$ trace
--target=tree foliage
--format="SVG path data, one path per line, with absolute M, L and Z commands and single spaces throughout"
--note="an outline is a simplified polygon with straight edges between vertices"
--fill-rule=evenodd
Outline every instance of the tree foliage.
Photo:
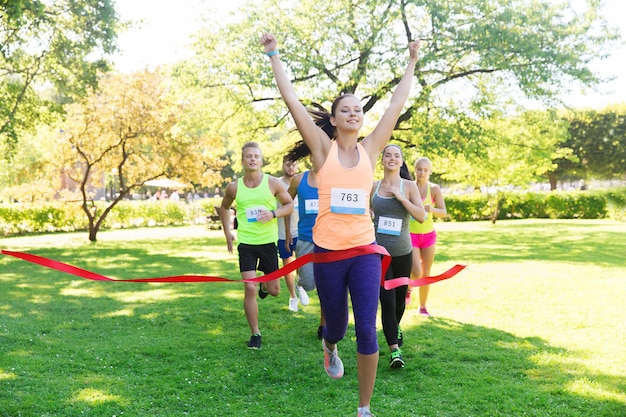
M 182 180 L 187 183 L 210 184 L 218 177 L 222 163 L 219 159 L 221 138 L 208 135 L 193 122 L 192 102 L 181 102 L 176 99 L 175 89 L 161 74 L 146 71 L 130 75 L 109 74 L 100 81 L 102 89 L 81 102 L 71 105 L 66 124 L 57 138 L 58 144 L 57 159 L 65 174 L 78 184 L 83 208 L 89 220 L 89 239 L 94 241 L 101 224 L 113 207 L 122 199 L 149 180 L 164 177 Z M 113 171 L 118 188 L 116 198 L 101 213 L 93 203 L 90 188 L 101 187 L 106 175 Z
M 567 123 L 557 117 L 555 112 L 529 111 L 517 117 L 493 119 L 484 122 L 483 132 L 486 132 L 482 140 L 488 144 L 484 154 L 465 151 L 461 157 L 455 156 L 437 172 L 444 178 L 478 187 L 525 187 L 530 183 L 538 179 L 553 167 L 552 161 L 559 152 L 556 148 L 567 138 Z
M 624 179 L 626 175 L 626 107 L 621 105 L 599 111 L 589 110 L 578 112 L 570 119 L 569 138 L 562 146 L 572 149 L 578 163 L 571 165 L 569 170 L 578 170 L 582 178 L 593 178 L 610 179 L 617 178 Z
M 35 125 L 47 110 L 59 110 L 58 104 L 87 93 L 97 83 L 97 72 L 108 68 L 104 57 L 115 50 L 116 33 L 119 23 L 113 5 L 113 0 L 57 0 L 53 1 L 33 0 L 0 0 L 0 141 L 9 143 L 9 152 L 17 142 L 20 134 Z M 40 90 L 45 85 L 53 86 L 55 97 L 43 98 Z
M 52 127 L 39 125 L 36 129 L 36 133 L 23 135 L 20 141 L 14 145 L 11 152 L 12 156 L 10 163 L 0 163 L 0 201 L 10 202 L 17 201 L 24 203 L 42 201 L 48 201 L 53 198 L 60 187 L 59 174 L 58 170 L 51 164 L 54 152 L 54 142 L 49 139 L 55 135 Z M 8 154 L 9 144 L 0 142 L 0 154 Z
M 437 157 L 434 162 L 437 167 L 437 173 L 444 179 L 481 188 L 490 196 L 490 215 L 493 221 L 498 218 L 499 206 L 503 192 L 518 187 L 527 188 L 530 183 L 540 178 L 554 168 L 553 159 L 566 156 L 568 150 L 560 148 L 560 144 L 567 138 L 567 124 L 554 112 L 528 111 L 517 117 L 492 118 L 484 122 L 482 142 L 487 145 L 483 152 L 466 151 L 461 154 L 451 154 L 447 157 Z
M 433 150 L 452 148 L 460 154 L 469 146 L 486 148 L 489 143 L 482 143 L 479 120 L 501 110 L 504 105 L 528 98 L 550 101 L 576 84 L 591 86 L 601 81 L 588 65 L 591 60 L 599 57 L 618 36 L 599 14 L 599 2 L 589 2 L 586 13 L 574 14 L 568 2 L 557 4 L 547 1 L 514 0 L 453 2 L 445 0 L 300 0 L 296 1 L 267 1 L 248 4 L 241 11 L 243 19 L 221 28 L 209 29 L 198 35 L 196 62 L 198 85 L 208 88 L 228 87 L 238 104 L 253 103 L 257 119 L 233 132 L 240 137 L 262 136 L 292 126 L 274 84 L 269 65 L 261 52 L 257 37 L 265 31 L 271 31 L 278 36 L 281 57 L 302 99 L 311 107 L 326 106 L 340 93 L 354 93 L 363 98 L 364 110 L 376 117 L 400 78 L 406 61 L 406 47 L 410 40 L 420 38 L 422 43 L 416 77 L 417 87 L 398 122 L 394 137 L 409 147 L 424 145 Z M 450 144 L 449 126 L 454 126 L 458 143 Z

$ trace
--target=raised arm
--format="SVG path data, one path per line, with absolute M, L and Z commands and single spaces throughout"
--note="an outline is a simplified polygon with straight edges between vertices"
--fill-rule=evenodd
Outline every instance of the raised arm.
M 410 56 L 408 64 L 404 74 L 393 92 L 389 106 L 386 110 L 375 129 L 363 140 L 362 144 L 367 150 L 374 165 L 380 153 L 389 140 L 410 92 L 415 68 L 418 60 L 418 54 L 421 41 L 417 40 L 410 43 L 408 48 Z
M 287 106 L 296 124 L 297 128 L 305 143 L 310 150 L 315 162 L 319 161 L 323 163 L 330 147 L 330 141 L 325 132 L 316 125 L 301 102 L 298 98 L 294 88 L 289 79 L 280 60 L 280 56 L 277 49 L 278 45 L 276 38 L 271 34 L 267 33 L 261 36 L 261 42 L 264 47 L 266 53 L 269 57 L 276 82 L 281 95 Z

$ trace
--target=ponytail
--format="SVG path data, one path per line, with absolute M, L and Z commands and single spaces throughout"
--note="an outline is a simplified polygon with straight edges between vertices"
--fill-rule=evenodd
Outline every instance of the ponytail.
M 331 140 L 335 140 L 336 136 L 336 128 L 331 123 L 331 119 L 335 112 L 337 107 L 341 100 L 347 97 L 356 97 L 352 94 L 342 94 L 335 99 L 332 105 L 332 109 L 330 113 L 320 105 L 315 105 L 316 109 L 307 109 L 307 110 L 315 124 L 326 133 Z M 285 157 L 293 161 L 296 161 L 311 154 L 310 150 L 305 143 L 304 140 L 299 140 L 292 148 Z

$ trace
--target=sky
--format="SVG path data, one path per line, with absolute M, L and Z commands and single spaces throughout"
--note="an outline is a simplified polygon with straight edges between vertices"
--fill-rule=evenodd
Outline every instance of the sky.
M 139 22 L 138 27 L 121 34 L 118 41 L 121 51 L 112 58 L 117 69 L 123 72 L 130 72 L 176 62 L 190 55 L 190 35 L 199 30 L 202 24 L 200 17 L 204 15 L 208 18 L 221 22 L 228 18 L 228 13 L 236 11 L 245 0 L 116 0 L 116 9 L 123 20 L 131 20 Z M 611 57 L 601 62 L 594 63 L 591 68 L 604 77 L 617 77 L 612 81 L 602 85 L 595 91 L 576 92 L 563 97 L 566 104 L 576 108 L 587 107 L 602 108 L 609 104 L 626 102 L 626 46 L 612 52 Z M 626 40 L 626 1 L 622 0 L 604 0 L 604 14 L 611 25 L 619 27 L 623 39 Z

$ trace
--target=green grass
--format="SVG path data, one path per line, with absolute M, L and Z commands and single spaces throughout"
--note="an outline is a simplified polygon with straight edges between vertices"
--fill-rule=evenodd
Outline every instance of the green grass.
M 353 325 L 338 347 L 346 368 L 346 377 L 336 381 L 327 377 L 323 369 L 321 347 L 316 335 L 319 305 L 316 299 L 297 313 L 288 312 L 288 292 L 259 302 L 264 349 L 252 352 L 245 347 L 250 334 L 242 309 L 243 286 L 237 283 L 173 284 L 110 283 L 84 280 L 3 255 L 0 259 L 0 416 L 354 416 L 358 399 Z M 459 262 L 470 266 L 455 278 L 432 285 L 429 307 L 435 318 L 422 319 L 413 303 L 403 319 L 405 369 L 388 369 L 388 351 L 380 329 L 381 360 L 371 409 L 378 417 L 431 416 L 626 416 L 626 331 L 624 306 L 626 299 L 626 224 L 603 221 L 524 220 L 504 222 L 438 223 L 439 247 L 433 275 Z M 90 245 L 85 234 L 60 234 L 10 238 L 0 241 L 2 249 L 32 252 L 117 278 L 152 277 L 189 273 L 239 278 L 236 255 L 228 255 L 222 234 L 197 227 L 126 230 L 99 233 L 99 242 Z

